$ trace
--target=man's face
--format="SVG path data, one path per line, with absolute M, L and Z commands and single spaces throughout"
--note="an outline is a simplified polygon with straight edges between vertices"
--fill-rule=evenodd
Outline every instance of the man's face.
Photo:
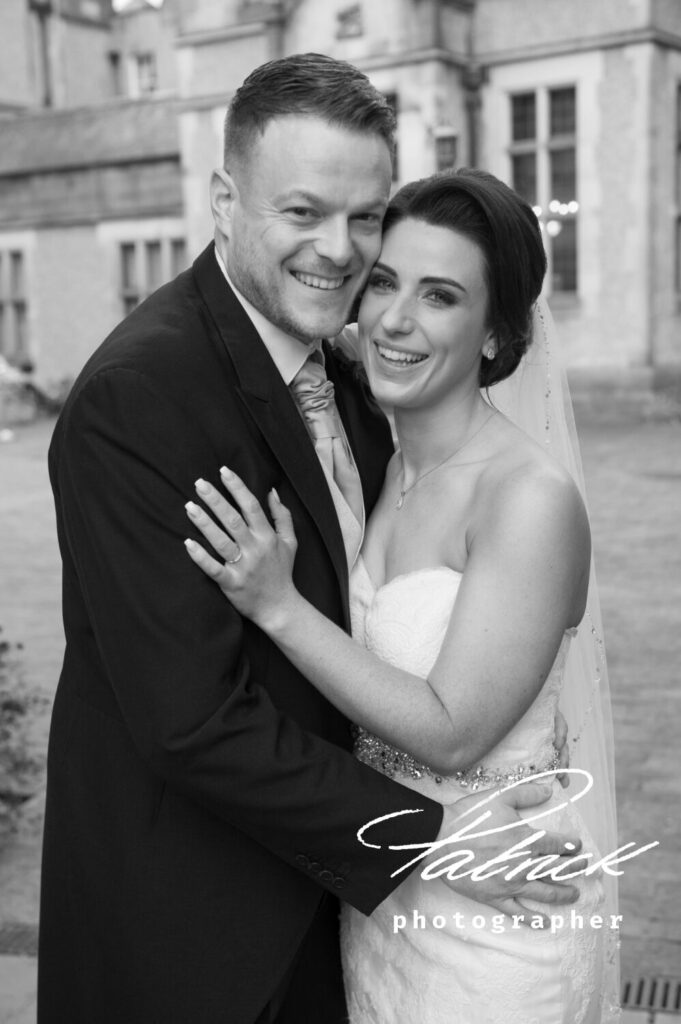
M 391 177 L 391 161 L 388 146 L 380 136 L 348 131 L 311 116 L 287 116 L 271 120 L 241 163 L 213 177 L 213 201 L 219 248 L 235 287 L 270 321 L 304 342 L 335 335 L 342 329 L 354 299 L 378 255 L 381 241 L 381 224 L 389 196 Z

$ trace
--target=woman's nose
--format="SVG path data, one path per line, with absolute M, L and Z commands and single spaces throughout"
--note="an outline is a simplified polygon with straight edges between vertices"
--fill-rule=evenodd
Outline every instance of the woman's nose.
M 381 316 L 381 324 L 386 331 L 392 333 L 409 333 L 413 328 L 413 323 L 411 305 L 406 297 L 396 296 L 383 312 Z

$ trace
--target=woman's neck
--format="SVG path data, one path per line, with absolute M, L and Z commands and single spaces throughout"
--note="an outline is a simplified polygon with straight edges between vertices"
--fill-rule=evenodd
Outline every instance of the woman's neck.
M 416 408 L 400 408 L 393 411 L 403 474 L 403 486 L 408 487 L 421 475 L 443 460 L 451 457 L 469 441 L 490 416 L 490 407 L 477 390 L 468 396 L 444 407 Z

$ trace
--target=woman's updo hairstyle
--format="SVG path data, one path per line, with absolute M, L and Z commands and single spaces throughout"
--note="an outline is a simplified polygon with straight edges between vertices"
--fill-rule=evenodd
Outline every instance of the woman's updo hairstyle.
M 529 205 L 516 193 L 493 175 L 477 169 L 461 169 L 456 171 L 440 173 L 404 186 L 391 200 L 383 224 L 384 236 L 396 223 L 408 218 L 457 231 L 478 245 L 483 254 L 489 298 L 488 325 L 495 333 L 497 349 L 494 359 L 482 358 L 479 387 L 488 387 L 510 376 L 516 369 L 531 340 L 533 307 L 540 293 L 547 266 L 545 252 L 537 218 Z

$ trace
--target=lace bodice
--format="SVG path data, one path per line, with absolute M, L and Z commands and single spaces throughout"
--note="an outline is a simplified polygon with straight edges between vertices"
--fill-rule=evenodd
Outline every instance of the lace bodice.
M 425 679 L 435 663 L 445 635 L 463 574 L 446 567 L 425 568 L 396 577 L 383 586 L 375 587 L 360 556 L 355 565 L 350 579 L 350 602 L 353 637 L 383 660 Z M 563 672 L 571 635 L 570 630 L 565 636 L 551 671 L 536 699 L 514 727 L 480 764 L 472 766 L 458 781 L 470 784 L 477 777 L 489 782 L 489 776 L 520 777 L 523 771 L 542 770 L 554 761 L 554 719 L 560 695 Z M 359 733 L 358 756 L 378 767 L 377 758 L 371 756 L 387 746 Z M 387 759 L 383 750 L 382 764 L 394 764 L 397 773 L 419 778 L 410 767 L 416 763 L 396 753 Z M 430 773 L 431 782 L 442 782 L 440 778 Z

